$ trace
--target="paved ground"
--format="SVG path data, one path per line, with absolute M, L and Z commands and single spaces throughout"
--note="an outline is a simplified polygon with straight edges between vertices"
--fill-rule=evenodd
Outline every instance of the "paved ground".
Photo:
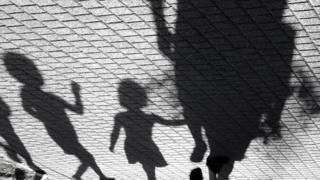
M 85 153 L 84 147 L 94 158 L 97 165 L 106 176 L 118 179 L 147 179 L 141 164 L 128 164 L 124 147 L 125 133 L 122 129 L 113 153 L 109 151 L 110 137 L 114 124 L 116 115 L 125 109 L 119 105 L 118 89 L 121 79 L 132 78 L 146 88 L 149 99 L 145 112 L 155 114 L 169 120 L 182 117 L 182 107 L 177 98 L 177 88 L 174 82 L 174 64 L 158 49 L 156 29 L 149 2 L 141 0 L 76 1 L 0 0 L 0 51 L 3 60 L 8 52 L 23 54 L 34 63 L 38 70 L 32 69 L 33 65 L 15 65 L 22 68 L 22 71 L 10 74 L 4 62 L 0 60 L 0 95 L 3 102 L 8 108 L 3 108 L 1 131 L 10 136 L 1 140 L 4 144 L 9 141 L 18 144 L 14 134 L 18 135 L 23 145 L 12 148 L 18 151 L 27 150 L 34 163 L 45 170 L 54 179 L 70 179 L 82 162 L 73 153 L 82 151 L 78 155 L 84 161 L 91 158 Z M 313 97 L 302 97 L 296 89 L 286 101 L 281 120 L 283 138 L 279 140 L 271 140 L 267 146 L 258 138 L 252 141 L 242 161 L 235 164 L 231 179 L 319 179 L 320 165 L 319 143 L 320 139 L 318 115 L 310 115 L 305 105 L 318 97 L 319 85 L 320 9 L 320 3 L 316 0 L 290 0 L 283 13 L 283 21 L 296 29 L 295 48 L 291 67 L 290 84 L 294 87 L 300 87 L 302 83 L 307 88 L 312 89 Z M 189 159 L 194 143 L 187 125 L 171 126 L 156 124 L 153 128 L 152 139 L 159 148 L 169 166 L 156 168 L 157 179 L 187 179 L 190 170 L 198 166 L 207 174 L 204 163 L 191 163 Z M 173 0 L 165 2 L 166 25 L 174 29 L 175 25 L 177 3 Z M 23 77 L 32 82 L 42 78 L 45 85 L 40 90 L 24 88 Z M 90 167 L 81 178 L 85 179 L 98 179 L 97 175 Z M 79 83 L 81 104 L 75 99 L 77 95 L 76 85 L 72 85 L 72 81 Z M 154 83 L 168 78 L 163 87 Z M 152 158 L 152 154 L 145 153 L 146 160 Z M 143 150 L 139 149 L 136 154 L 144 154 Z M 23 88 L 26 95 L 21 94 Z M 33 111 L 37 116 L 32 116 Z

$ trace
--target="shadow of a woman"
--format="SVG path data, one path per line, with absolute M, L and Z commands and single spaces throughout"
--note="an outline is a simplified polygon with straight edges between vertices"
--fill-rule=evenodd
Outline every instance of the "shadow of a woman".
M 90 167 L 98 174 L 101 180 L 107 180 L 113 178 L 107 178 L 103 173 L 96 163 L 94 157 L 79 143 L 77 135 L 67 115 L 65 110 L 68 109 L 79 114 L 83 114 L 83 107 L 80 95 L 80 86 L 74 82 L 71 83 L 72 91 L 75 96 L 75 105 L 70 104 L 52 93 L 44 92 L 41 88 L 44 84 L 43 78 L 33 61 L 22 55 L 10 52 L 4 55 L 4 62 L 9 73 L 20 82 L 23 84 L 21 95 L 24 110 L 43 123 L 49 135 L 63 150 L 67 154 L 73 154 L 81 161 L 81 165 L 79 166 L 77 171 L 73 176 L 73 178 L 80 180 L 84 172 Z
M 194 162 L 199 162 L 203 160 L 207 147 L 202 137 L 201 128 L 205 129 L 210 149 L 210 155 L 207 161 L 208 166 L 217 174 L 224 172 L 218 179 L 227 179 L 233 167 L 234 161 L 241 161 L 251 141 L 257 137 L 264 137 L 266 143 L 269 137 L 281 138 L 281 115 L 287 99 L 292 93 L 292 88 L 289 84 L 294 44 L 295 30 L 283 21 L 282 14 L 287 5 L 286 0 L 238 0 L 220 1 L 206 0 L 192 1 L 177 0 L 177 15 L 174 34 L 170 32 L 165 20 L 164 9 L 170 6 L 164 5 L 165 1 L 149 0 L 154 16 L 154 21 L 156 25 L 158 46 L 162 53 L 171 60 L 175 70 L 175 75 L 174 79 L 177 87 L 179 100 L 184 110 L 183 114 L 196 145 L 189 159 Z
M 148 114 L 142 111 L 143 107 L 147 106 L 147 94 L 144 88 L 134 81 L 129 79 L 124 79 L 126 80 L 122 80 L 118 89 L 120 105 L 126 109 L 126 111 L 120 113 L 115 116 L 115 120 L 114 127 L 111 136 L 110 152 L 114 152 L 114 148 L 117 140 L 119 136 L 120 130 L 123 126 L 126 134 L 125 145 L 125 152 L 129 163 L 134 164 L 138 162 L 141 163 L 143 168 L 146 173 L 149 180 L 156 180 L 155 169 L 157 167 L 163 167 L 168 165 L 159 149 L 155 143 L 152 139 L 152 128 L 155 123 L 159 123 L 165 125 L 169 125 L 173 126 L 186 124 L 183 120 L 166 120 L 154 114 Z
M 21 162 L 21 160 L 18 156 L 18 155 L 22 156 L 25 160 L 29 167 L 36 171 L 38 173 L 43 174 L 45 173 L 41 168 L 34 164 L 33 160 L 32 160 L 31 156 L 18 136 L 15 132 L 13 127 L 11 123 L 10 122 L 9 117 L 11 113 L 11 111 L 8 105 L 0 98 L 0 135 L 5 139 L 8 144 L 9 145 L 1 144 L 5 149 L 9 157 L 13 160 L 17 162 Z

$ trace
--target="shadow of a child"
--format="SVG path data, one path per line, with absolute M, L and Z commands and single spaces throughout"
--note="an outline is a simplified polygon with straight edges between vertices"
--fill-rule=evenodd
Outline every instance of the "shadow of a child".
M 132 164 L 139 162 L 142 164 L 143 168 L 147 175 L 149 180 L 156 180 L 155 171 L 155 167 L 163 167 L 168 165 L 162 154 L 159 149 L 155 143 L 152 139 L 152 128 L 155 123 L 159 123 L 165 125 L 182 125 L 186 123 L 182 120 L 166 120 L 154 114 L 148 114 L 142 111 L 143 107 L 147 106 L 147 94 L 145 89 L 137 83 L 130 79 L 122 80 L 118 89 L 120 105 L 125 108 L 127 108 L 125 112 L 118 113 L 115 117 L 115 121 L 113 130 L 111 136 L 111 140 L 110 151 L 114 153 L 114 148 L 120 132 L 121 127 L 123 127 L 126 133 L 125 146 L 125 150 L 127 158 L 129 163 Z

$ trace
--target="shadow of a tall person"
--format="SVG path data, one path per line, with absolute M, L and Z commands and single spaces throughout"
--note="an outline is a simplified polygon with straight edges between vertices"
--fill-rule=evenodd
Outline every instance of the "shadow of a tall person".
M 163 54 L 171 60 L 175 70 L 175 80 L 178 91 L 178 97 L 184 109 L 183 115 L 187 123 L 195 142 L 195 146 L 190 158 L 192 162 L 201 162 L 208 147 L 202 137 L 201 128 L 205 129 L 211 154 L 207 160 L 207 164 L 215 174 L 221 174 L 217 179 L 227 179 L 233 167 L 234 161 L 241 161 L 252 139 L 262 136 L 267 140 L 269 136 L 281 139 L 281 115 L 288 97 L 293 93 L 289 83 L 291 68 L 295 33 L 293 28 L 283 20 L 282 16 L 287 4 L 286 0 L 232 0 L 224 1 L 202 0 L 177 0 L 177 15 L 174 34 L 168 27 L 165 20 L 164 9 L 169 7 L 165 1 L 149 0 L 151 5 L 157 30 L 157 39 L 159 48 Z
M 77 171 L 73 176 L 74 179 L 80 180 L 85 171 L 90 167 L 98 174 L 101 180 L 110 180 L 114 178 L 107 178 L 103 173 L 96 163 L 94 157 L 79 143 L 77 135 L 66 113 L 66 109 L 70 110 L 79 114 L 83 114 L 83 107 L 80 96 L 80 86 L 76 83 L 72 81 L 72 91 L 75 96 L 75 105 L 70 104 L 52 93 L 44 92 L 41 88 L 44 84 L 43 78 L 33 61 L 22 55 L 10 52 L 4 55 L 4 62 L 9 73 L 20 82 L 23 84 L 21 95 L 23 107 L 28 113 L 43 123 L 49 135 L 63 150 L 67 154 L 73 154 L 81 161 L 81 165 L 79 166 Z

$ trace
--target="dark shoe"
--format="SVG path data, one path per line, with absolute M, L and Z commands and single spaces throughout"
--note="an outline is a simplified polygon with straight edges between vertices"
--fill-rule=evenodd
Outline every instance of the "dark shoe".
M 197 144 L 195 148 L 194 148 L 192 153 L 190 159 L 192 162 L 201 162 L 203 160 L 205 152 L 206 152 L 207 148 L 206 144 L 204 142 L 202 143 L 198 145 Z
M 203 177 L 202 172 L 200 168 L 196 168 L 192 170 L 190 174 L 190 180 L 203 180 Z
M 207 159 L 206 165 L 208 166 L 213 173 L 220 173 L 221 170 L 224 165 L 228 163 L 230 159 L 228 158 L 230 157 L 222 156 L 213 156 L 215 157 L 209 156 Z

